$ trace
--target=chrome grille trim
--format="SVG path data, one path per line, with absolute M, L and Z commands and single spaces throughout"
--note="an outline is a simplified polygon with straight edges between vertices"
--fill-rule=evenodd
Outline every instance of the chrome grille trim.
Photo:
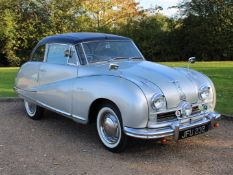
M 177 120 L 177 116 L 175 114 L 176 110 L 173 111 L 162 113 L 157 114 L 157 122 L 167 122 Z M 201 113 L 201 111 L 198 106 L 193 106 L 192 108 L 192 112 L 191 116 Z

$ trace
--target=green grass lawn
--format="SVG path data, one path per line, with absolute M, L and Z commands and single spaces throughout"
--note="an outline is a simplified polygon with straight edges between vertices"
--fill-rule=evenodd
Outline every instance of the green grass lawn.
M 18 73 L 18 68 L 14 67 L 8 67 L 10 68 L 6 67 L 8 68 L 0 68 L 0 97 L 12 97 L 16 96 L 16 95 L 13 89 L 16 75 L 17 71 Z
M 217 111 L 218 111 L 225 114 L 233 115 L 233 61 L 226 61 L 224 62 L 198 62 L 194 64 L 191 65 L 191 69 L 192 68 L 201 72 L 202 72 L 210 77 L 214 83 L 216 88 L 217 94 Z M 18 70 L 18 68 L 0 68 L 0 97 L 11 97 L 16 96 L 16 95 L 13 90 L 14 82 L 16 74 Z M 171 62 L 167 63 L 163 62 L 162 64 L 164 64 L 170 66 L 179 66 L 186 67 L 188 63 L 184 62 Z
M 217 94 L 217 103 L 216 110 L 224 114 L 233 115 L 233 61 L 226 61 L 222 62 L 198 62 L 194 64 L 192 64 L 190 68 L 197 70 L 207 75 L 214 82 Z M 187 67 L 187 63 L 183 62 L 171 62 L 167 63 L 161 63 L 170 66 L 178 66 Z

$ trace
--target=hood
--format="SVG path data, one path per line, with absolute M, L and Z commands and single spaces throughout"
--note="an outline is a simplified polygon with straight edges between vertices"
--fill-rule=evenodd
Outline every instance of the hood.
M 143 80 L 149 81 L 150 82 L 159 87 L 160 90 L 162 91 L 166 98 L 168 108 L 172 108 L 178 106 L 181 100 L 183 100 L 187 101 L 191 103 L 196 103 L 198 100 L 198 90 L 199 88 L 198 83 L 193 80 L 192 77 L 182 72 L 175 68 L 173 68 L 159 64 L 154 63 L 146 61 L 143 61 L 128 65 L 120 65 L 119 69 L 122 71 L 122 75 L 126 78 L 130 76 L 135 76 Z
M 187 101 L 191 103 L 198 103 L 198 90 L 200 85 L 196 79 L 194 79 L 192 75 L 181 69 L 175 68 L 170 67 L 155 63 L 147 61 L 123 61 L 121 62 L 116 62 L 120 67 L 116 70 L 109 71 L 109 63 L 105 64 L 93 65 L 89 67 L 88 75 L 99 74 L 109 74 L 113 75 L 120 76 L 131 81 L 134 81 L 134 83 L 139 85 L 138 80 L 144 83 L 148 82 L 148 84 L 152 84 L 161 90 L 165 96 L 167 101 L 167 108 L 174 108 L 178 106 L 182 100 Z M 94 70 L 92 66 L 95 66 Z M 153 92 L 153 87 L 152 90 Z

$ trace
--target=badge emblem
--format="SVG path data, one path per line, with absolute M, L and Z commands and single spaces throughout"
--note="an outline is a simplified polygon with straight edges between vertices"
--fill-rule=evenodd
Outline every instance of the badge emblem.
M 170 82 L 173 83 L 177 88 L 180 98 L 180 100 L 185 101 L 186 99 L 186 97 L 181 87 L 180 86 L 179 81 L 177 80 L 172 81 Z

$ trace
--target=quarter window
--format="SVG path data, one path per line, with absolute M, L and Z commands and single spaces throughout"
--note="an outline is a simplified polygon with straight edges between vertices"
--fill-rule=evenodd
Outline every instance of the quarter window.
M 70 46 L 69 45 L 61 44 L 49 44 L 48 46 L 47 61 L 48 63 L 59 64 L 63 65 L 67 64 L 69 57 L 65 55 L 65 51 L 70 50 Z
M 76 47 L 77 52 L 79 57 L 79 60 L 81 65 L 85 65 L 86 63 L 86 59 L 81 45 L 82 44 L 78 44 Z
M 43 62 L 44 58 L 45 50 L 45 45 L 41 45 L 43 46 L 39 46 L 35 51 L 32 56 L 31 61 Z
M 77 61 L 77 59 L 78 59 L 76 54 L 73 48 L 71 48 L 70 53 L 71 55 L 68 60 L 68 64 L 75 65 L 76 65 Z

